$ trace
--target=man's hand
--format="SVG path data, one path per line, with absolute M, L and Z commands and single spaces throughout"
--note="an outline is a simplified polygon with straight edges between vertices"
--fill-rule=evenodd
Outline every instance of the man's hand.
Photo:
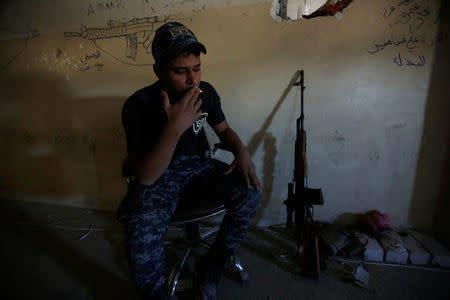
M 163 98 L 163 107 L 168 119 L 168 123 L 170 126 L 174 126 L 174 128 L 179 135 L 180 135 L 199 118 L 202 112 L 200 109 L 201 103 L 202 105 L 202 100 L 198 98 L 200 91 L 199 87 L 191 87 L 180 100 L 173 104 L 170 103 L 168 94 L 164 91 L 160 92 Z
M 243 147 L 236 156 L 234 160 L 230 166 L 224 173 L 226 175 L 231 173 L 234 168 L 237 167 L 243 177 L 246 184 L 247 188 L 251 188 L 251 184 L 256 190 L 261 191 L 261 185 L 256 174 L 255 168 L 247 149 Z

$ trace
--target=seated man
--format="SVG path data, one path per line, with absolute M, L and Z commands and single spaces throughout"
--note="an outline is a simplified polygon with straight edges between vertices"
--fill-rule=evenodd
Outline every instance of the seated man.
M 151 85 L 139 90 L 127 99 L 122 109 L 122 120 L 127 140 L 128 160 L 133 180 L 129 185 L 129 190 L 118 211 L 118 217 L 126 226 L 126 250 L 129 263 L 136 284 L 144 299 L 163 299 L 168 297 L 165 282 L 164 251 L 164 239 L 181 193 L 187 189 L 197 191 L 199 198 L 205 194 L 212 199 L 219 197 L 224 201 L 227 211 L 212 247 L 196 264 L 196 276 L 200 294 L 203 299 L 216 299 L 216 286 L 220 279 L 225 263 L 231 254 L 234 246 L 242 240 L 261 200 L 259 183 L 253 163 L 247 150 L 237 135 L 229 126 L 222 111 L 219 97 L 214 88 L 206 82 L 201 81 L 201 67 L 200 52 L 206 55 L 206 49 L 188 28 L 177 22 L 163 24 L 156 32 L 152 45 L 152 52 L 155 60 L 154 71 L 159 80 Z M 204 136 L 199 133 L 205 121 L 209 123 L 223 144 L 235 154 L 235 160 L 227 169 L 219 168 L 217 161 L 204 157 Z M 201 186 L 194 186 L 200 182 Z

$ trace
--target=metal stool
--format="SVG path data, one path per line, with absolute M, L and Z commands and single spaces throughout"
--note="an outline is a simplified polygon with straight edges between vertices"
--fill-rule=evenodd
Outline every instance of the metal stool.
M 167 285 L 170 296 L 173 296 L 179 282 L 179 278 L 188 257 L 192 248 L 202 247 L 208 249 L 209 249 L 213 246 L 204 240 L 205 238 L 219 230 L 219 226 L 214 227 L 203 233 L 200 233 L 199 222 L 208 218 L 222 214 L 225 212 L 224 204 L 198 200 L 190 202 L 185 199 L 181 198 L 176 210 L 172 218 L 171 225 L 183 225 L 185 232 L 185 237 L 183 242 L 187 247 L 184 253 L 172 269 L 167 280 Z M 230 258 L 226 265 L 226 268 L 238 273 L 241 281 L 248 281 L 248 274 L 241 264 L 236 254 L 233 254 Z M 167 245 L 175 244 L 177 241 L 167 241 Z

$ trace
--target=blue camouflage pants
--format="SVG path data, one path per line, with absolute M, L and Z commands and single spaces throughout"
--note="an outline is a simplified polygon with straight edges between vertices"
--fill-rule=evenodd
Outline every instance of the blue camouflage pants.
M 214 242 L 214 248 L 226 248 L 231 249 L 244 238 L 249 224 L 256 212 L 261 200 L 260 193 L 253 188 L 249 189 L 242 184 L 242 180 L 237 170 L 228 175 L 223 175 L 223 164 L 215 160 L 201 158 L 197 156 L 185 156 L 172 159 L 167 169 L 153 185 L 143 185 L 138 183 L 130 184 L 128 193 L 118 209 L 118 217 L 125 225 L 126 235 L 125 244 L 129 265 L 136 284 L 144 298 L 151 297 L 163 289 L 165 281 L 164 250 L 164 239 L 171 221 L 171 217 L 177 206 L 180 194 L 187 190 L 196 192 L 196 197 L 207 197 L 215 200 L 219 199 L 225 203 L 226 212 Z M 194 202 L 195 197 L 188 200 Z

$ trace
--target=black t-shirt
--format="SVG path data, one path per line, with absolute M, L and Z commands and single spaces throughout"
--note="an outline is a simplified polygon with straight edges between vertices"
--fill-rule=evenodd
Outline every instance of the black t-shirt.
M 158 81 L 153 84 L 137 91 L 127 99 L 122 108 L 122 123 L 124 128 L 127 141 L 127 149 L 128 153 L 138 153 L 143 154 L 149 151 L 157 141 L 167 119 L 166 115 L 163 108 L 163 102 L 161 94 L 161 82 Z M 203 113 L 196 122 L 185 131 L 180 138 L 174 152 L 174 156 L 203 154 L 204 137 L 200 132 L 206 119 L 210 126 L 214 126 L 224 121 L 225 117 L 221 108 L 220 98 L 214 88 L 209 83 L 201 81 L 200 88 L 203 92 L 199 96 L 202 101 L 201 109 Z

